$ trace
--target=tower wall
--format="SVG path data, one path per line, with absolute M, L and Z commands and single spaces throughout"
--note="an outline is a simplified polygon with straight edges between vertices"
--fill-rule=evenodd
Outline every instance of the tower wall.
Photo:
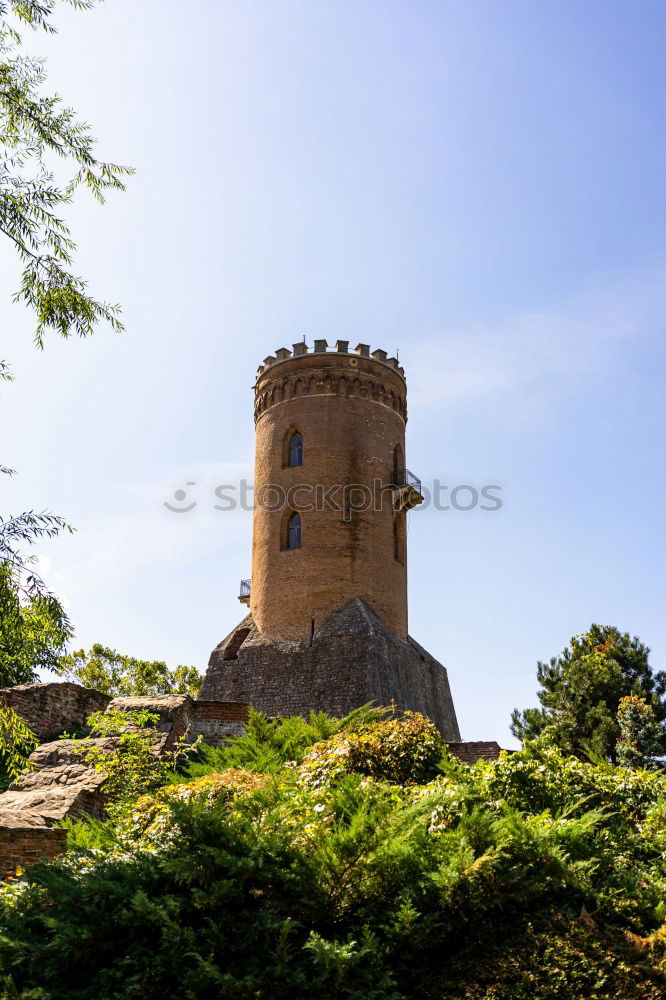
M 258 632 L 275 641 L 306 641 L 328 618 L 360 595 L 401 639 L 407 639 L 407 583 L 406 546 L 403 542 L 396 559 L 395 520 L 406 517 L 394 511 L 390 484 L 396 460 L 404 469 L 406 406 L 406 382 L 395 360 L 387 361 L 361 353 L 301 353 L 305 345 L 294 345 L 295 351 L 271 359 L 260 369 L 255 388 L 256 450 L 252 569 L 250 608 Z M 286 549 L 287 523 L 294 509 L 301 515 L 302 547 Z M 303 465 L 288 466 L 288 441 L 297 430 L 303 438 Z
M 240 599 L 251 611 L 213 651 L 198 698 L 211 702 L 243 702 L 273 717 L 320 709 L 338 717 L 367 702 L 428 714 L 447 740 L 460 740 L 446 669 L 407 634 L 407 600 L 406 511 L 422 501 L 419 481 L 405 471 L 406 382 L 397 360 L 361 344 L 350 354 L 347 342 L 338 341 L 334 352 L 320 339 L 311 354 L 304 343 L 280 349 L 260 366 L 255 386 L 256 458 L 251 587 L 242 582 Z M 296 431 L 302 439 L 302 465 L 289 464 L 289 442 Z M 296 511 L 301 519 L 300 547 L 296 536 L 289 547 L 288 520 Z
M 213 651 L 199 697 L 212 702 L 245 702 L 270 716 L 302 714 L 321 710 L 339 718 L 367 702 L 392 707 L 399 712 L 409 710 L 421 712 L 430 717 L 446 740 L 459 740 L 460 736 L 446 669 L 410 637 L 405 641 L 397 637 L 360 598 L 356 598 L 315 632 L 312 642 L 282 643 L 269 640 L 260 635 L 249 614 Z M 240 648 L 229 657 L 239 630 L 247 635 Z

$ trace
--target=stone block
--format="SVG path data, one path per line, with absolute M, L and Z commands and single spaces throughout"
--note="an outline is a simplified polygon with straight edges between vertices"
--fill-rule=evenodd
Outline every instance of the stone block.
M 74 732 L 85 729 L 87 717 L 94 712 L 104 711 L 111 700 L 109 696 L 94 690 L 72 682 L 46 682 L 21 685 L 0 689 L 0 699 L 21 716 L 40 741 L 52 740 L 66 731 Z

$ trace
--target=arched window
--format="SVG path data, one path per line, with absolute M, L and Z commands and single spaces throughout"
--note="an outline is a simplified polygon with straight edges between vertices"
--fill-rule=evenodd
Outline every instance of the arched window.
M 299 514 L 295 511 L 289 519 L 288 526 L 287 548 L 292 549 L 301 548 L 301 519 Z
M 300 433 L 296 432 L 291 436 L 289 444 L 288 463 L 289 467 L 300 466 L 303 464 L 303 441 Z
M 401 512 L 394 518 L 394 558 L 399 562 L 404 565 L 405 561 L 406 543 L 406 535 L 405 514 Z

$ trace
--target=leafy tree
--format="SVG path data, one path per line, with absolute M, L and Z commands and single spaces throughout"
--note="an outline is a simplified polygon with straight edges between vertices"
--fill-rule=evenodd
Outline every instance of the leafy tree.
M 35 568 L 35 557 L 22 551 L 20 543 L 32 544 L 44 537 L 54 537 L 64 530 L 71 532 L 71 527 L 60 517 L 47 512 L 28 511 L 4 520 L 0 517 L 0 687 L 35 680 L 37 668 L 55 669 L 59 657 L 74 632 L 67 610 L 55 594 L 51 592 Z M 0 475 L 10 470 L 0 469 Z
M 11 562 L 0 562 L 0 687 L 30 682 L 36 679 L 38 669 L 55 669 L 72 633 L 71 625 L 59 601 L 48 593 L 30 590 L 22 585 L 20 572 Z
M 151 696 L 169 694 L 188 694 L 192 697 L 196 696 L 203 678 L 195 667 L 179 665 L 171 671 L 164 661 L 146 661 L 122 654 L 96 642 L 89 651 L 81 650 L 61 657 L 57 671 L 82 684 L 112 696 Z
M 631 695 L 644 699 L 651 707 L 659 727 L 662 752 L 666 751 L 666 671 L 654 672 L 649 663 L 649 649 L 636 638 L 620 632 L 616 627 L 593 624 L 588 632 L 573 638 L 563 652 L 548 663 L 538 662 L 537 676 L 542 689 L 537 694 L 542 707 L 512 712 L 512 733 L 523 742 L 547 733 L 557 745 L 567 752 L 580 756 L 599 754 L 615 763 L 617 756 L 617 743 L 620 733 L 617 715 L 621 699 Z
M 21 717 L 10 707 L 0 702 L 0 790 L 4 790 L 10 782 L 16 779 L 26 767 L 29 756 L 38 744 L 38 740 Z
M 662 731 L 655 718 L 653 707 L 643 699 L 633 695 L 621 698 L 617 715 L 617 720 L 620 732 L 617 748 L 618 762 L 624 766 L 637 769 L 653 767 L 659 757 L 664 754 Z
M 14 245 L 23 266 L 21 284 L 15 298 L 32 308 L 36 315 L 35 342 L 41 348 L 47 329 L 55 330 L 63 336 L 91 334 L 96 323 L 103 319 L 119 330 L 118 307 L 101 302 L 88 294 L 85 281 L 72 272 L 74 245 L 69 228 L 59 214 L 80 187 L 85 187 L 101 203 L 107 190 L 124 190 L 123 177 L 131 172 L 128 168 L 96 159 L 95 142 L 88 125 L 78 120 L 73 109 L 63 104 L 59 96 L 42 94 L 45 72 L 44 60 L 23 54 L 19 26 L 55 33 L 52 17 L 59 0 L 0 0 L 0 230 Z M 92 8 L 97 0 L 60 0 L 80 10 Z M 62 166 L 62 179 L 56 178 L 55 165 Z
M 55 31 L 52 16 L 58 4 L 68 4 L 83 11 L 94 6 L 97 0 L 0 0 L 0 231 L 12 242 L 22 265 L 21 283 L 14 300 L 32 308 L 36 319 L 35 344 L 42 348 L 46 331 L 53 330 L 63 336 L 91 334 L 97 321 L 107 320 L 115 330 L 120 330 L 119 307 L 99 301 L 87 293 L 86 282 L 73 272 L 74 241 L 61 213 L 71 202 L 78 189 L 85 186 L 100 203 L 106 191 L 124 189 L 123 177 L 133 172 L 128 168 L 99 160 L 95 155 L 95 139 L 90 130 L 57 95 L 46 95 L 41 91 L 45 80 L 45 60 L 24 54 L 20 29 Z M 0 516 L 0 559 L 10 562 L 19 572 L 19 587 L 28 601 L 40 596 L 50 607 L 52 615 L 69 625 L 66 613 L 21 551 L 21 543 L 33 544 L 39 538 L 71 529 L 59 515 L 32 510 L 15 516 Z M 0 360 L 0 381 L 12 380 L 6 362 Z M 13 470 L 0 464 L 0 474 L 13 474 Z

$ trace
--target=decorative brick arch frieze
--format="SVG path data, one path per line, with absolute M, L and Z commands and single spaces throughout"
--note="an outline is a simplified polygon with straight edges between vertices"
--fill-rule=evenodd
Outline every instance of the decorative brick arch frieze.
M 320 395 L 336 395 L 344 398 L 359 397 L 371 400 L 396 411 L 406 422 L 407 412 L 405 395 L 379 379 L 359 374 L 351 378 L 344 374 L 332 373 L 306 376 L 296 375 L 285 376 L 277 379 L 272 385 L 259 389 L 256 394 L 254 413 L 255 421 L 269 408 L 284 401 L 297 397 Z

